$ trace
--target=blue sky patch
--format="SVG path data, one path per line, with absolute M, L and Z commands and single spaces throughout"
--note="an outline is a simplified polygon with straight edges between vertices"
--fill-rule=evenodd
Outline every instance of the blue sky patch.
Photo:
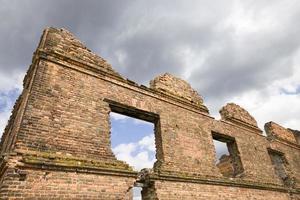
M 137 119 L 123 115 L 118 114 L 113 112 L 110 114 L 111 130 L 111 140 L 112 148 L 113 148 L 122 143 L 128 143 L 140 141 L 141 139 L 150 134 L 154 134 L 154 124 L 152 123 Z
M 20 93 L 19 89 L 15 88 L 11 90 L 10 90 L 7 92 L 0 91 L 0 112 L 5 112 L 7 110 L 12 109 L 12 107 L 15 101 L 19 95 Z
M 115 113 L 112 112 L 110 115 L 111 127 L 111 143 L 112 149 L 117 158 L 118 159 L 126 162 L 136 170 L 140 170 L 144 168 L 152 168 L 155 161 L 156 161 L 155 154 L 156 150 L 155 149 L 154 124 Z
M 284 88 L 282 88 L 280 89 L 280 93 L 288 95 L 296 95 L 300 94 L 300 85 L 298 85 L 294 91 L 290 91 Z

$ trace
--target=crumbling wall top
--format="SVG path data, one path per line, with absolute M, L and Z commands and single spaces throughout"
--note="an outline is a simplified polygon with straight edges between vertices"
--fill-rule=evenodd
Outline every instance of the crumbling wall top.
M 46 56 L 52 60 L 67 63 L 73 63 L 79 64 L 85 68 L 94 70 L 95 68 L 99 72 L 104 72 L 105 75 L 111 75 L 118 80 L 122 80 L 131 85 L 139 86 L 135 83 L 127 79 L 127 80 L 118 73 L 112 67 L 107 61 L 91 51 L 71 33 L 64 29 L 60 28 L 56 28 L 50 27 L 45 30 L 38 48 L 37 52 L 41 54 L 42 56 Z M 175 77 L 167 73 L 157 77 L 150 82 L 150 88 L 160 93 L 164 93 L 170 96 L 182 98 L 179 100 L 184 100 L 195 106 L 202 109 L 200 110 L 208 114 L 208 109 L 203 103 L 202 97 L 185 81 L 179 78 Z
M 291 131 L 292 131 L 296 139 L 298 144 L 300 145 L 300 131 L 299 130 L 287 129 Z
M 296 143 L 297 143 L 296 139 L 294 135 L 293 131 L 289 130 L 290 129 L 285 128 L 274 122 L 270 121 L 271 122 L 266 123 L 264 127 L 266 132 L 267 136 L 271 138 L 276 138 L 284 140 L 289 142 Z
M 159 76 L 150 81 L 150 88 L 171 94 L 172 95 L 183 98 L 189 101 L 193 104 L 200 106 L 203 106 L 203 99 L 197 92 L 197 91 L 193 89 L 189 83 L 168 73 Z
M 249 114 L 249 112 L 240 106 L 236 104 L 232 103 L 228 103 L 226 106 L 222 107 L 220 111 L 221 119 L 226 120 L 233 121 L 237 121 L 242 122 L 255 127 L 258 127 L 257 124 L 256 120 Z
M 69 58 L 75 59 L 91 64 L 95 65 L 102 70 L 117 76 L 120 77 L 122 76 L 113 70 L 111 65 L 104 59 L 100 57 L 94 53 L 78 40 L 73 34 L 68 31 L 64 29 L 53 28 L 51 27 L 46 29 L 44 33 L 45 39 L 44 46 L 39 48 L 45 49 L 44 50 L 57 53 Z

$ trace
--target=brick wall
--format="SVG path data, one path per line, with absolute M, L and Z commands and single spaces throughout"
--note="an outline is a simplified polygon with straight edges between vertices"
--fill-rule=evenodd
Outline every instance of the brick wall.
M 21 171 L 26 174 L 26 178 L 22 180 L 18 171 L 14 169 L 8 169 L 5 176 L 2 186 L 0 199 L 67 199 L 89 199 L 112 200 L 131 200 L 131 187 L 134 183 L 134 179 L 108 175 L 90 174 L 73 172 L 38 170 L 34 170 L 28 169 Z
M 216 120 L 210 116 L 201 96 L 186 82 L 169 74 L 165 74 L 152 80 L 150 88 L 139 85 L 122 77 L 103 59 L 91 52 L 70 33 L 63 29 L 48 28 L 44 32 L 37 50 L 34 55 L 33 62 L 24 81 L 24 90 L 15 108 L 1 141 L 0 184 L 1 199 L 131 199 L 131 189 L 136 181 L 143 186 L 143 199 L 150 199 L 297 199 L 299 195 L 300 181 L 300 166 L 299 145 L 286 134 L 293 133 L 284 128 L 274 130 L 267 139 L 262 133 L 255 120 L 246 110 L 235 104 L 228 104 L 221 109 L 221 120 Z M 142 179 L 137 180 L 138 173 L 125 163 L 117 160 L 111 150 L 109 112 L 116 111 L 155 123 L 156 163 L 153 170 L 149 170 Z M 233 138 L 236 145 L 233 154 L 240 159 L 242 169 L 238 176 L 226 177 L 221 174 L 215 163 L 215 151 L 213 141 L 213 132 L 223 136 Z M 286 185 L 277 175 L 269 154 L 270 149 L 282 153 L 287 162 L 286 169 L 294 184 Z M 282 137 L 272 137 L 277 134 Z
M 196 184 L 192 183 L 173 182 L 163 181 L 155 181 L 155 189 L 151 189 L 156 192 L 157 199 L 189 199 L 206 200 L 210 199 L 225 200 L 230 200 L 234 199 L 239 200 L 268 200 L 266 199 L 279 200 L 290 199 L 289 194 L 281 192 L 271 191 L 234 187 Z M 152 198 L 146 198 L 147 200 Z

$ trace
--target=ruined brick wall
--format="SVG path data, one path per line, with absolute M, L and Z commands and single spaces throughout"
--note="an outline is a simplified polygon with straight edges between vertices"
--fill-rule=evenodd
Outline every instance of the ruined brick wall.
M 0 199 L 30 199 L 34 198 L 63 199 L 130 199 L 132 195 L 131 190 L 136 182 L 143 186 L 143 199 L 281 199 L 299 199 L 300 189 L 300 146 L 294 136 L 294 132 L 279 126 L 266 125 L 268 137 L 263 136 L 255 120 L 246 110 L 235 104 L 228 104 L 221 109 L 221 120 L 216 120 L 210 116 L 201 96 L 186 82 L 169 74 L 165 74 L 153 79 L 150 84 L 150 88 L 139 85 L 122 77 L 103 59 L 91 52 L 70 33 L 63 29 L 47 28 L 33 57 L 33 62 L 24 80 L 24 90 L 15 107 L 12 115 L 1 141 Z M 127 164 L 116 159 L 111 149 L 109 115 L 111 111 L 117 112 L 155 123 L 156 162 L 153 170 L 147 171 L 142 179 L 137 179 L 138 173 Z M 235 167 L 240 168 L 234 177 L 224 177 L 215 163 L 215 150 L 213 142 L 214 133 L 226 141 L 232 142 L 235 146 L 232 150 L 233 158 L 240 161 Z M 288 184 L 278 176 L 270 156 L 270 151 L 277 152 L 284 161 L 282 167 L 286 172 L 289 179 Z

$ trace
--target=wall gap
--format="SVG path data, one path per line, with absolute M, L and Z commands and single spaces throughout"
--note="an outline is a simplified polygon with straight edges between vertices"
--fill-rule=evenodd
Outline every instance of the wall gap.
M 132 200 L 142 200 L 142 187 L 135 186 L 134 188 L 133 186 L 133 196 Z

